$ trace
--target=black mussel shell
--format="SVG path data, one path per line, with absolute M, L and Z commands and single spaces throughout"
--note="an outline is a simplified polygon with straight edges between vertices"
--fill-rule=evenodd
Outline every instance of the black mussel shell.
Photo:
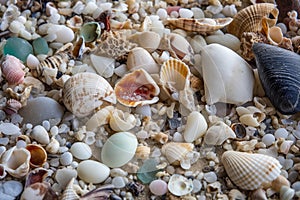
M 290 51 L 274 46 L 262 43 L 255 43 L 252 48 L 253 52 L 255 56 L 256 64 L 258 69 L 258 73 L 267 97 L 269 98 L 273 105 L 280 113 L 289 115 L 294 114 L 300 111 L 300 55 Z

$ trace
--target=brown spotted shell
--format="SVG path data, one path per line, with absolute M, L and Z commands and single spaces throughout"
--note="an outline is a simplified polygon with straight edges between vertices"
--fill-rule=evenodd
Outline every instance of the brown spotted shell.
M 212 33 L 228 25 L 232 22 L 233 19 L 231 18 L 218 18 L 214 19 L 208 18 L 199 19 L 179 18 L 177 19 L 168 19 L 167 21 L 172 25 L 178 28 L 188 31 L 197 32 L 201 34 L 207 34 Z
M 270 3 L 259 3 L 261 4 L 257 4 L 249 6 L 239 11 L 235 17 L 234 17 L 232 22 L 227 26 L 227 32 L 236 36 L 240 39 L 244 32 L 255 32 L 260 31 L 262 27 L 261 25 L 261 21 L 263 17 L 268 17 L 268 23 L 270 27 L 275 25 L 277 21 L 277 19 L 279 12 L 275 5 Z

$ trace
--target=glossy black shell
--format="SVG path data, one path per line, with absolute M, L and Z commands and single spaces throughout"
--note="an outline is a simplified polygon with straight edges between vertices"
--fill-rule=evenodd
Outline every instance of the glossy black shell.
M 252 48 L 256 60 L 256 64 L 258 69 L 258 73 L 267 97 L 269 98 L 273 105 L 280 113 L 285 114 L 294 114 L 300 111 L 300 55 L 290 51 L 280 48 L 279 47 L 261 43 L 255 43 Z

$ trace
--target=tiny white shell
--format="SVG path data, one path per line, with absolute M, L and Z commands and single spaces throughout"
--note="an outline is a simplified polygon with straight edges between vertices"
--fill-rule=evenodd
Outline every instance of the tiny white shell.
M 42 126 L 40 125 L 38 125 L 34 127 L 31 133 L 31 137 L 35 140 L 41 144 L 49 144 L 50 140 L 47 130 Z
M 205 132 L 207 129 L 207 123 L 204 117 L 200 112 L 194 111 L 190 113 L 187 118 L 187 121 L 183 135 L 185 141 L 188 142 L 192 142 L 201 137 L 205 134 Z
M 221 121 L 218 121 L 209 128 L 206 133 L 204 137 L 204 141 L 206 144 L 213 145 L 222 145 L 227 139 L 232 138 L 236 138 L 236 134 L 235 133 L 228 125 Z
M 181 196 L 191 193 L 193 189 L 193 183 L 191 179 L 187 179 L 187 178 L 183 176 L 178 174 L 175 174 L 171 176 L 168 183 L 168 190 L 173 194 L 177 196 Z

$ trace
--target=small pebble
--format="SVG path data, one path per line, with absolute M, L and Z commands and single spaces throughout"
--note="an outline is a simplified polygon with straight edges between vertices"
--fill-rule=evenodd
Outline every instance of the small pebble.
M 50 130 L 51 136 L 56 136 L 58 133 L 58 127 L 57 126 L 53 126 L 53 128 L 52 126 Z
M 192 193 L 196 193 L 200 191 L 202 187 L 202 184 L 200 180 L 196 179 L 194 179 L 193 182 L 193 189 Z
M 78 142 L 74 143 L 71 147 L 70 150 L 74 157 L 80 159 L 80 160 L 84 160 L 89 159 L 92 155 L 92 151 L 90 147 L 86 144 L 82 142 Z
M 162 180 L 158 179 L 160 180 L 156 180 L 152 181 L 149 185 L 149 188 L 152 194 L 153 193 L 154 195 L 161 196 L 167 193 L 168 189 L 168 186 L 166 182 Z
M 9 141 L 10 141 L 9 138 L 5 137 L 6 138 L 0 138 L 0 145 L 4 145 L 4 146 L 8 145 Z
M 19 127 L 11 123 L 4 123 L 0 124 L 0 132 L 4 134 L 5 135 L 19 135 L 21 134 L 20 129 Z
M 21 193 L 23 189 L 23 184 L 21 182 L 12 180 L 10 180 L 5 182 L 4 182 L 2 186 L 2 188 L 4 193 L 13 197 L 16 197 L 21 194 Z
M 289 133 L 288 132 L 285 128 L 278 128 L 274 133 L 274 135 L 276 139 L 281 138 L 282 138 L 286 139 Z
M 67 166 L 71 164 L 73 160 L 73 156 L 70 152 L 66 152 L 62 154 L 60 158 L 60 163 L 65 166 Z
M 47 120 L 46 120 L 42 122 L 42 126 L 48 131 L 50 130 L 50 122 Z
M 296 193 L 298 191 L 300 191 L 300 181 L 298 181 L 292 184 L 292 188 L 295 189 Z
M 128 172 L 127 172 L 120 168 L 113 168 L 112 170 L 111 168 L 110 175 L 112 177 L 123 176 L 124 177 L 128 175 Z
M 179 16 L 182 18 L 192 18 L 194 13 L 189 9 L 184 8 L 180 8 L 179 11 Z
M 163 20 L 167 18 L 168 17 L 168 13 L 167 13 L 166 9 L 160 8 L 156 11 L 156 13 L 159 17 L 162 21 Z
M 275 142 L 275 138 L 273 134 L 265 134 L 262 139 L 262 141 L 266 146 L 270 146 L 271 145 Z
M 123 177 L 119 176 L 115 177 L 112 179 L 112 184 L 117 188 L 124 188 L 126 184 Z
M 40 125 L 38 125 L 34 127 L 31 133 L 31 137 L 38 142 L 42 144 L 47 144 L 51 141 L 50 140 L 47 130 L 42 126 Z
M 215 172 L 206 172 L 208 173 L 204 173 L 204 178 L 208 183 L 212 183 L 216 181 L 217 181 L 217 176 Z

